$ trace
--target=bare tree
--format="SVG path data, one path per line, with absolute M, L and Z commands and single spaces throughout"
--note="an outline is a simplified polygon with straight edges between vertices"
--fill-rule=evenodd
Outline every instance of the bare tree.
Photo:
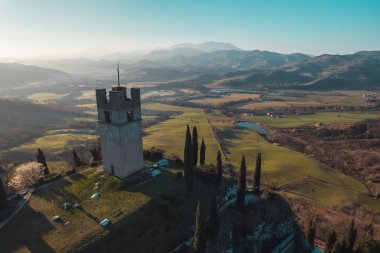
M 15 175 L 11 178 L 10 183 L 9 185 L 13 188 L 18 191 L 34 187 L 43 177 L 43 173 L 44 167 L 42 164 L 35 162 L 31 162 L 24 164 L 19 167 L 16 168 Z

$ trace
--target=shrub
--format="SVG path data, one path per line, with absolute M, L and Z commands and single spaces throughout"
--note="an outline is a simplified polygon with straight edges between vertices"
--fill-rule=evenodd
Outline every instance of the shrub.
M 148 150 L 144 150 L 143 153 L 144 159 L 151 160 L 159 160 L 163 158 L 165 151 L 165 150 L 159 148 L 153 147 L 152 147 Z

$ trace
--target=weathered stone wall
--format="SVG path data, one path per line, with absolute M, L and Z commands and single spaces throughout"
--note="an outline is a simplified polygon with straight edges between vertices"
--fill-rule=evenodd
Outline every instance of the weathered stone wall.
M 124 89 L 110 91 L 110 98 L 108 102 L 105 90 L 97 90 L 98 117 L 99 123 L 99 129 L 102 152 L 104 170 L 109 173 L 121 178 L 124 178 L 142 169 L 144 165 L 143 156 L 142 129 L 140 101 L 140 94 L 139 89 L 134 89 L 132 93 L 132 99 L 126 98 L 126 90 Z M 106 122 L 105 112 L 110 113 L 110 122 Z

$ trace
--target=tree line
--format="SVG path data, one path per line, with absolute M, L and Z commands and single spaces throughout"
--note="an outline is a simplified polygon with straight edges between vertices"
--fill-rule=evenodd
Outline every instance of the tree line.
M 216 238 L 220 226 L 219 221 L 217 202 L 217 195 L 214 193 L 211 199 L 208 215 L 208 222 L 207 226 L 204 219 L 202 203 L 198 200 L 195 216 L 195 226 L 193 244 L 193 248 L 196 253 L 204 253 L 206 249 L 206 245 L 207 239 L 212 240 Z M 191 133 L 189 125 L 187 125 L 185 137 L 184 156 L 184 180 L 186 189 L 190 192 L 194 189 L 194 171 L 198 163 L 198 154 L 199 154 L 199 165 L 204 167 L 206 158 L 206 146 L 203 137 L 202 139 L 199 152 L 198 149 L 198 131 L 196 126 L 194 126 Z M 243 210 L 245 206 L 245 198 L 247 187 L 246 180 L 246 170 L 247 170 L 245 157 L 243 154 L 237 182 L 236 206 L 239 210 Z M 261 153 L 259 152 L 256 158 L 256 164 L 253 176 L 253 191 L 256 195 L 260 195 L 261 169 Z M 216 171 L 214 180 L 216 187 L 221 185 L 223 177 L 223 168 L 221 151 L 219 150 L 216 157 Z
M 374 238 L 374 233 L 372 225 L 366 226 L 366 233 L 364 237 L 359 241 L 357 241 L 357 229 L 353 218 L 343 233 L 339 240 L 336 230 L 332 227 L 327 233 L 325 239 L 325 253 L 375 253 L 380 252 L 380 242 Z M 314 247 L 315 243 L 316 229 L 317 231 L 315 217 L 312 217 L 309 221 L 308 225 L 306 229 L 306 238 L 310 245 Z M 357 245 L 355 248 L 355 243 Z
M 16 168 L 3 165 L 0 169 L 0 210 L 7 207 L 7 201 L 8 189 L 12 189 L 18 191 L 29 188 L 34 187 L 40 183 L 51 175 L 44 152 L 38 147 L 35 157 L 35 161 L 24 164 Z M 68 166 L 69 164 L 70 170 L 66 174 L 74 173 L 77 169 L 86 164 L 80 158 L 75 149 L 73 148 L 67 161 Z M 101 152 L 100 141 L 98 140 L 89 151 L 92 155 L 92 158 L 90 162 L 90 165 L 98 164 L 102 159 Z M 11 169 L 15 170 L 13 174 L 11 171 Z

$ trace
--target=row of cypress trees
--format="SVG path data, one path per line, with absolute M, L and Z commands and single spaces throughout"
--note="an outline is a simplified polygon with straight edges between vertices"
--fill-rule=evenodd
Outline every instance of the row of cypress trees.
M 195 227 L 194 237 L 193 244 L 193 248 L 196 253 L 204 253 L 206 246 L 206 239 L 208 238 L 212 240 L 216 238 L 219 228 L 219 219 L 215 193 L 212 197 L 210 204 L 209 216 L 208 227 L 205 226 L 205 222 L 202 218 L 202 204 L 198 201 L 197 205 Z M 246 165 L 245 156 L 243 156 L 241 162 L 240 170 L 239 171 L 237 195 L 237 206 L 241 209 L 243 209 L 245 205 L 246 179 Z M 261 153 L 259 152 L 257 156 L 256 163 L 255 171 L 253 181 L 254 182 L 253 189 L 256 194 L 260 194 L 261 166 Z M 222 178 L 222 166 L 221 153 L 219 150 L 217 157 L 217 184 L 220 185 Z
M 245 157 L 243 154 L 242 158 L 238 177 L 237 188 L 237 202 L 236 200 L 237 206 L 241 209 L 243 209 L 245 205 L 246 182 L 246 168 L 247 170 Z M 254 193 L 258 195 L 260 194 L 261 172 L 261 153 L 260 151 L 257 155 L 256 161 L 256 165 L 253 177 L 253 187 Z
M 352 219 L 348 227 L 343 236 L 342 240 L 338 240 L 336 232 L 333 228 L 327 233 L 326 240 L 325 249 L 325 253 L 353 253 L 354 251 L 354 247 L 357 235 L 357 231 L 354 220 Z M 314 224 L 310 223 L 306 233 L 308 240 L 311 245 L 314 245 L 315 233 L 316 229 L 315 226 L 315 222 Z M 309 230 L 313 230 L 313 237 L 309 237 L 310 233 Z M 360 245 L 358 249 L 360 253 Z M 313 226 L 313 228 L 309 227 Z
M 39 147 L 36 154 L 36 160 L 37 162 L 42 164 L 43 166 L 44 171 L 44 176 L 49 175 L 50 173 L 46 160 L 45 156 L 43 152 Z M 84 164 L 79 157 L 75 149 L 73 148 L 69 162 L 73 170 L 75 170 Z M 98 141 L 90 150 L 91 155 L 92 153 L 93 158 L 93 162 L 97 162 L 101 161 L 101 152 L 100 143 L 98 139 Z
M 43 152 L 39 147 L 36 154 L 36 161 L 41 164 L 43 165 L 43 172 L 44 176 L 46 176 L 50 174 L 50 173 L 45 156 Z M 72 149 L 72 153 L 70 161 L 71 165 L 73 169 L 74 170 L 79 167 L 80 167 L 82 163 L 75 149 Z
M 217 206 L 216 199 L 216 195 L 214 194 L 211 199 L 209 211 L 209 218 L 207 227 L 204 218 L 202 205 L 200 201 L 197 202 L 196 216 L 195 223 L 195 229 L 194 233 L 193 248 L 196 253 L 204 253 L 206 249 L 206 245 L 207 239 L 214 240 L 218 233 L 220 225 L 219 224 L 219 219 Z
M 196 253 L 201 253 L 205 252 L 207 239 L 214 239 L 218 233 L 219 227 L 219 219 L 216 198 L 215 193 L 212 197 L 210 204 L 208 227 L 204 219 L 203 208 L 200 201 L 197 202 L 197 205 L 195 219 L 195 227 L 193 244 L 193 248 Z M 197 165 L 198 161 L 198 134 L 196 126 L 193 127 L 191 135 L 190 128 L 187 124 L 184 151 L 184 178 L 186 187 L 188 191 L 192 191 L 193 187 L 194 169 Z M 222 180 L 222 161 L 221 152 L 219 151 L 217 155 L 217 166 L 216 181 L 217 185 L 220 185 Z M 203 137 L 202 139 L 199 152 L 199 164 L 204 166 L 206 157 L 206 147 Z
M 214 194 L 210 202 L 209 217 L 208 224 L 206 227 L 206 223 L 203 218 L 203 210 L 201 202 L 197 202 L 193 248 L 196 253 L 201 253 L 205 252 L 207 239 L 212 240 L 216 238 L 219 228 L 219 221 L 216 195 Z M 198 136 L 197 129 L 194 125 L 192 135 L 191 135 L 189 126 L 187 124 L 184 153 L 184 178 L 186 187 L 190 192 L 193 188 L 194 167 L 197 165 L 198 159 Z M 238 182 L 237 203 L 238 207 L 243 209 L 245 204 L 246 178 L 246 164 L 245 157 L 243 155 L 239 172 Z M 253 178 L 254 185 L 253 189 L 256 194 L 260 194 L 261 166 L 261 154 L 259 151 L 256 161 L 256 166 Z M 216 185 L 218 186 L 221 184 L 223 176 L 222 152 L 219 149 L 216 159 Z M 200 152 L 200 164 L 205 165 L 205 152 L 206 148 L 203 137 Z
M 198 134 L 196 126 L 193 127 L 192 136 L 190 132 L 190 128 L 187 124 L 186 137 L 185 136 L 184 158 L 184 178 L 186 187 L 188 191 L 192 191 L 193 187 L 194 167 L 196 167 L 198 162 L 198 149 L 199 145 L 198 140 Z M 199 162 L 201 165 L 205 165 L 206 147 L 203 137 L 200 147 L 199 156 Z

